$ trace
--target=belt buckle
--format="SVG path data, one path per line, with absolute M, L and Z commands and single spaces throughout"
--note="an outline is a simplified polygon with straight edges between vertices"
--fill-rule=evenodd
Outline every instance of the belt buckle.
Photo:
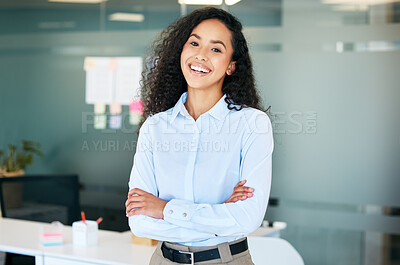
M 179 251 L 179 253 L 186 254 L 190 254 L 191 263 L 189 264 L 194 265 L 194 253 L 192 252 Z

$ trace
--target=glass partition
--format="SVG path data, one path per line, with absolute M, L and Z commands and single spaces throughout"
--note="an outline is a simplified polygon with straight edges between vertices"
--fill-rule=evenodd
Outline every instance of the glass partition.
M 243 23 L 251 52 L 258 86 L 266 109 L 271 104 L 270 115 L 274 129 L 274 139 L 272 200 L 267 211 L 266 220 L 284 222 L 288 225 L 279 234 L 293 245 L 309 265 L 332 264 L 354 265 L 395 264 L 400 263 L 400 210 L 400 104 L 400 75 L 400 3 L 395 1 L 273 0 L 243 0 L 233 6 L 222 6 L 238 17 Z M 80 178 L 82 207 L 91 219 L 103 215 L 105 228 L 122 231 L 128 229 L 123 207 L 137 136 L 137 126 L 130 125 L 126 117 L 121 130 L 97 130 L 93 128 L 93 105 L 85 104 L 85 75 L 83 64 L 86 56 L 146 56 L 151 43 L 160 31 L 185 12 L 190 12 L 199 6 L 187 6 L 183 8 L 175 1 L 152 0 L 148 1 L 111 0 L 98 4 L 72 4 L 41 1 L 7 1 L 0 2 L 0 115 L 2 127 L 0 131 L 0 147 L 5 148 L 7 144 L 29 139 L 42 143 L 46 159 L 36 161 L 27 173 L 78 173 Z M 114 13 L 131 13 L 136 21 L 119 21 L 112 18 Z M 128 106 L 123 106 L 123 116 L 129 113 Z

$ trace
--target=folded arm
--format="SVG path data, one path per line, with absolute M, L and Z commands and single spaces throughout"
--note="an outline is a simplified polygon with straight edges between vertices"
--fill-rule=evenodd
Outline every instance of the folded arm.
M 143 213 L 129 217 L 130 226 L 133 232 L 139 236 L 145 236 L 161 240 L 166 240 L 178 242 L 192 242 L 219 236 L 245 236 L 257 229 L 263 220 L 270 192 L 272 169 L 272 155 L 273 147 L 272 128 L 269 119 L 265 119 L 262 125 L 266 130 L 250 132 L 246 138 L 242 147 L 240 173 L 241 179 L 247 181 L 247 185 L 255 189 L 252 196 L 247 199 L 229 203 L 215 204 L 197 204 L 189 201 L 174 199 L 166 203 L 160 217 L 151 213 Z M 152 169 L 152 153 L 150 147 L 147 152 L 135 156 L 135 165 L 131 175 L 130 188 L 139 188 L 158 197 L 157 186 L 154 178 L 143 178 L 139 176 L 154 176 Z M 140 163 L 136 163 L 136 158 L 140 158 Z M 194 238 L 187 238 L 188 233 Z M 180 237 L 181 233 L 185 235 L 184 238 Z
M 256 166 L 252 164 L 253 168 L 249 167 L 244 169 L 244 175 L 247 179 L 247 182 L 250 187 L 254 187 L 254 195 L 246 200 L 240 201 L 234 203 L 214 204 L 198 204 L 188 201 L 174 199 L 167 203 L 164 210 L 164 219 L 172 224 L 201 232 L 210 232 L 220 236 L 237 236 L 250 234 L 260 226 L 264 217 L 267 206 L 270 191 L 271 175 L 271 156 L 261 157 Z
M 215 237 L 213 233 L 195 231 L 172 224 L 162 219 L 152 217 L 142 214 L 138 214 L 132 215 L 133 211 L 128 218 L 128 222 L 131 230 L 136 236 L 151 238 L 157 240 L 176 242 L 192 242 L 206 240 Z M 145 123 L 142 127 L 138 140 L 136 153 L 134 157 L 134 162 L 129 183 L 130 190 L 135 189 L 140 189 L 154 196 L 151 198 L 151 196 L 146 196 L 153 200 L 157 199 L 163 201 L 158 198 L 158 190 L 154 175 L 154 168 L 151 141 L 149 141 Z M 131 192 L 128 196 L 127 204 L 132 195 Z M 128 209 L 127 216 L 130 211 Z

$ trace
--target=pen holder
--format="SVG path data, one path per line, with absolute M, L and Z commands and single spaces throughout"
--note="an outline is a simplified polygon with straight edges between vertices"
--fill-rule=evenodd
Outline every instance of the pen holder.
M 88 220 L 86 220 L 86 224 L 81 221 L 77 221 L 72 224 L 73 236 L 73 245 L 80 246 L 93 246 L 97 245 L 98 237 L 98 225 L 96 221 Z

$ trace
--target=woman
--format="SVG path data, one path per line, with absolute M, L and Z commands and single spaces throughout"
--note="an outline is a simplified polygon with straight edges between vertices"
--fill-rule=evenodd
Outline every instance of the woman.
M 271 122 L 259 105 L 259 97 L 254 84 L 253 72 L 246 41 L 242 33 L 242 24 L 230 14 L 220 9 L 208 7 L 196 10 L 168 27 L 155 44 L 155 64 L 144 78 L 142 95 L 144 103 L 144 122 L 141 127 L 129 185 L 130 189 L 126 203 L 126 210 L 131 230 L 135 235 L 160 240 L 149 264 L 253 264 L 247 246 L 246 236 L 258 228 L 264 217 L 270 192 L 273 143 Z M 245 182 L 256 189 L 244 186 Z

